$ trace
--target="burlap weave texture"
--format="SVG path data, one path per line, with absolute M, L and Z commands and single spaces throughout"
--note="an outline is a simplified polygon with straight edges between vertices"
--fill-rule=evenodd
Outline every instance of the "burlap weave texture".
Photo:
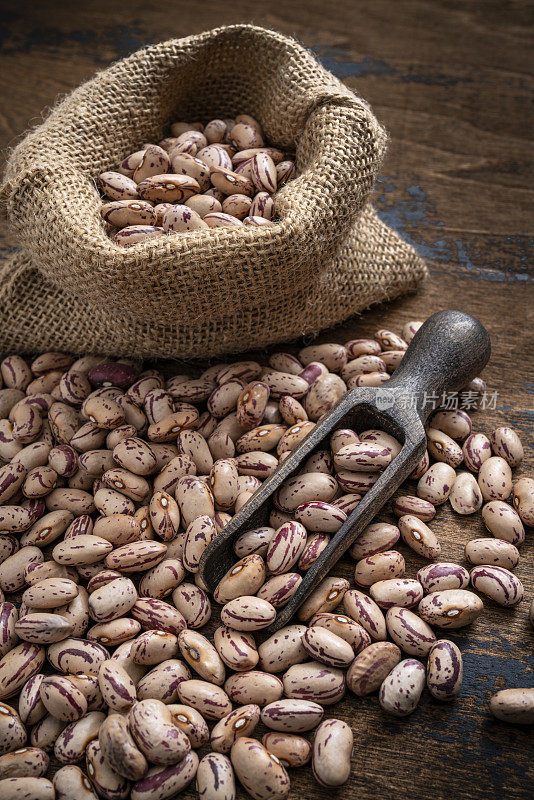
M 26 352 L 51 348 L 140 356 L 202 357 L 264 346 L 328 327 L 376 301 L 394 297 L 417 286 L 426 269 L 414 250 L 379 220 L 368 202 L 386 145 L 386 135 L 366 103 L 321 66 L 312 55 L 293 40 L 276 33 L 248 25 L 236 25 L 148 47 L 102 71 L 60 103 L 42 125 L 30 132 L 10 155 L 2 191 L 8 218 L 22 249 L 0 272 L 0 349 Z M 276 207 L 280 222 L 271 228 L 200 231 L 169 236 L 125 249 L 108 239 L 99 214 L 100 200 L 95 181 L 100 172 L 112 168 L 146 141 L 157 141 L 167 135 L 170 122 L 232 116 L 241 112 L 257 116 L 270 143 L 296 153 L 297 177 L 277 194 Z

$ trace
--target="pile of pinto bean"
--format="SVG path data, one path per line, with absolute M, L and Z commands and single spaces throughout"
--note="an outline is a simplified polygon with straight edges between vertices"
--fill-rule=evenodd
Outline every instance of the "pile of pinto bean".
M 421 322 L 408 322 L 400 334 L 380 329 L 371 338 L 303 347 L 297 355 L 275 351 L 264 365 L 252 360 L 214 364 L 199 375 L 178 374 L 168 378 L 131 360 L 46 352 L 32 360 L 10 354 L 0 366 L 0 796 L 36 800 L 166 800 L 194 781 L 202 800 L 233 800 L 237 779 L 254 800 L 281 800 L 289 795 L 291 773 L 310 762 L 316 780 L 325 787 L 338 787 L 349 779 L 353 736 L 350 725 L 330 713 L 347 691 L 356 698 L 375 693 L 385 712 L 402 717 L 414 712 L 425 690 L 438 701 L 453 701 L 461 691 L 463 670 L 461 652 L 445 632 L 471 624 L 484 610 L 483 597 L 509 608 L 523 601 L 524 589 L 514 572 L 527 527 L 534 526 L 534 478 L 512 476 L 524 455 L 518 434 L 508 426 L 483 433 L 464 410 L 437 408 L 427 428 L 428 449 L 414 472 L 416 494 L 397 494 L 390 506 L 397 523 L 373 521 L 353 544 L 354 583 L 332 574 L 301 605 L 294 622 L 271 636 L 266 631 L 338 528 L 400 451 L 400 443 L 382 430 L 338 430 L 276 494 L 268 525 L 244 532 L 235 542 L 236 562 L 210 596 L 198 573 L 201 554 L 257 489 L 350 387 L 387 383 Z M 442 560 L 442 544 L 431 524 L 441 506 L 448 502 L 458 517 L 480 512 L 488 535 L 466 541 L 464 565 Z M 516 723 L 534 722 L 534 688 L 500 690 L 491 700 L 490 709 L 497 718 Z M 409 547 L 424 561 L 416 575 L 408 578 L 397 541 Z M 477 378 L 466 390 L 475 397 L 486 389 Z M 52 753 L 62 768 L 50 770 Z
M 141 149 L 126 156 L 117 170 L 104 172 L 99 177 L 99 185 L 107 201 L 101 206 L 101 215 L 114 242 L 125 247 L 168 234 L 205 230 L 212 228 L 270 227 L 275 217 L 274 198 L 277 191 L 296 175 L 294 161 L 277 148 L 267 146 L 261 125 L 251 115 L 243 114 L 233 119 L 213 119 L 206 124 L 181 122 L 174 123 L 170 130 L 171 135 L 157 143 L 145 143 Z

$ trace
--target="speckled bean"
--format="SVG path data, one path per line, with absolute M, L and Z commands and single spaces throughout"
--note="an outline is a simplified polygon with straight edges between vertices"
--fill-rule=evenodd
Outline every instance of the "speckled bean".
M 313 745 L 312 767 L 315 778 L 322 786 L 331 787 L 337 787 L 346 783 L 349 777 L 351 768 L 351 759 L 353 744 L 353 736 L 351 728 L 344 721 L 337 719 L 329 719 L 322 722 L 317 729 L 314 736 Z
M 230 759 L 226 756 L 219 753 L 209 753 L 200 760 L 196 777 L 196 788 L 199 795 L 203 800 L 235 800 L 236 794 L 234 771 Z
M 105 715 L 97 710 L 86 714 L 78 720 L 74 721 L 65 727 L 56 739 L 54 746 L 54 755 L 58 761 L 64 764 L 72 764 L 80 761 L 83 757 L 87 746 L 89 742 L 97 738 L 101 726 L 105 719 Z
M 465 589 L 469 583 L 469 572 L 463 567 L 457 564 L 450 562 L 438 562 L 421 568 L 417 573 L 417 579 L 423 587 L 425 594 L 443 590 L 454 589 Z
M 500 566 L 476 566 L 471 570 L 470 577 L 472 586 L 499 604 L 507 607 L 516 605 L 523 599 L 524 591 L 521 581 L 510 571 Z
M 471 473 L 465 472 L 458 473 L 449 496 L 449 500 L 454 510 L 459 514 L 466 515 L 474 513 L 482 507 L 483 501 L 483 496 L 477 481 Z
M 501 457 L 513 468 L 518 466 L 523 459 L 524 454 L 522 444 L 518 435 L 515 430 L 509 427 L 499 427 L 492 432 L 490 439 L 492 448 L 495 455 Z
M 401 652 L 398 646 L 390 642 L 380 641 L 371 644 L 356 656 L 349 669 L 346 676 L 347 687 L 358 696 L 362 697 L 377 690 L 390 672 L 401 659 Z
M 532 724 L 534 721 L 534 688 L 521 688 L 502 689 L 490 698 L 490 711 L 498 719 L 511 724 Z
M 534 478 L 522 477 L 513 485 L 513 505 L 519 516 L 524 524 L 530 527 L 534 527 Z
M 382 709 L 388 713 L 398 717 L 404 717 L 414 713 L 425 685 L 425 668 L 421 662 L 415 659 L 405 659 L 396 665 L 382 683 L 379 694 L 379 701 Z
M 372 599 L 362 592 L 354 589 L 349 589 L 345 594 L 343 598 L 343 603 L 344 609 L 347 615 L 363 627 L 373 640 L 381 641 L 386 639 L 386 627 L 385 618 L 380 608 Z
M 436 510 L 433 503 L 418 497 L 407 495 L 403 495 L 395 498 L 392 503 L 392 510 L 395 515 L 399 517 L 406 515 L 413 515 L 425 522 L 432 520 L 436 514 Z
M 502 458 L 498 456 L 492 456 L 485 461 L 481 466 L 478 475 L 478 482 L 483 496 L 486 501 L 495 500 L 506 500 L 509 496 L 512 490 L 512 473 L 509 464 Z
M 478 565 L 485 565 L 502 567 L 509 570 L 515 569 L 519 562 L 519 552 L 513 544 L 499 539 L 489 538 L 478 538 L 470 540 L 466 545 L 464 549 L 466 558 L 471 564 Z
M 430 560 L 438 558 L 441 552 L 441 545 L 435 533 L 421 520 L 417 516 L 411 515 L 406 515 L 399 518 L 398 525 L 402 539 L 407 545 L 419 555 Z
M 397 577 L 402 577 L 405 572 L 405 562 L 403 557 L 398 551 L 384 551 L 358 561 L 355 568 L 354 579 L 356 584 L 363 587 L 369 587 L 376 582 Z
M 386 625 L 390 637 L 403 651 L 409 655 L 425 657 L 437 639 L 429 625 L 422 620 L 414 613 L 405 608 L 397 607 L 391 607 L 386 614 Z
M 441 628 L 455 629 L 471 624 L 483 612 L 483 603 L 477 595 L 465 589 L 447 589 L 433 592 L 424 597 L 419 604 L 418 615 L 429 624 Z
M 227 694 L 222 688 L 201 680 L 192 679 L 183 681 L 179 684 L 178 691 L 180 699 L 184 704 L 191 706 L 201 713 L 203 717 L 213 720 L 216 719 L 221 719 L 229 713 L 232 709 L 232 704 Z
M 483 463 L 491 457 L 491 445 L 488 437 L 481 433 L 475 433 L 468 436 L 463 445 L 463 453 L 466 466 L 472 471 L 478 473 Z
M 224 604 L 236 598 L 246 595 L 254 595 L 265 581 L 266 573 L 265 563 L 259 555 L 253 554 L 243 558 L 234 565 L 223 577 L 217 586 L 214 592 L 214 599 L 219 603 Z
M 448 640 L 439 640 L 433 644 L 428 654 L 427 669 L 427 686 L 432 696 L 439 700 L 445 701 L 454 699 L 460 694 L 463 677 L 463 663 L 461 654 L 456 644 Z
M 328 705 L 335 703 L 342 698 L 345 692 L 345 677 L 342 670 L 327 666 L 316 661 L 309 661 L 304 663 L 291 666 L 283 675 L 284 692 L 288 698 L 301 699 Z

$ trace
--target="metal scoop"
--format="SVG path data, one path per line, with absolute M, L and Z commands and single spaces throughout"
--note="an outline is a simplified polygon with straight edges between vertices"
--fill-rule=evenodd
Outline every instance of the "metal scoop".
M 426 448 L 425 422 L 442 394 L 463 388 L 479 373 L 489 360 L 491 349 L 489 336 L 483 325 L 470 315 L 458 311 L 446 310 L 433 314 L 416 333 L 399 366 L 386 384 L 376 388 L 358 387 L 347 392 L 269 477 L 207 548 L 200 561 L 200 574 L 207 587 L 213 591 L 222 577 L 237 561 L 233 545 L 238 536 L 251 529 L 267 525 L 272 507 L 272 496 L 286 480 L 296 474 L 313 451 L 329 447 L 330 436 L 336 429 L 349 428 L 359 431 L 378 427 L 401 441 L 402 449 L 333 536 L 325 549 L 307 572 L 292 598 L 278 613 L 276 619 L 266 632 L 273 632 L 287 624 L 303 602 L 386 503 L 396 490 L 412 473 Z

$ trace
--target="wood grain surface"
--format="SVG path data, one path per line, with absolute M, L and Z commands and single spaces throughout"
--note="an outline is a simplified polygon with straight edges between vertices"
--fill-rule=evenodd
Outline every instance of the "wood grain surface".
M 44 0 L 21 3 L 3 0 L 0 35 L 2 87 L 0 146 L 3 152 L 61 96 L 107 64 L 148 43 L 188 35 L 225 23 L 254 22 L 297 36 L 331 70 L 368 99 L 391 135 L 390 148 L 374 197 L 380 215 L 414 245 L 429 262 L 431 277 L 419 293 L 373 309 L 320 336 L 320 341 L 343 341 L 385 327 L 397 330 L 409 319 L 423 319 L 440 308 L 457 308 L 478 316 L 492 335 L 493 355 L 484 375 L 496 407 L 473 413 L 474 429 L 488 432 L 505 421 L 518 429 L 528 456 L 515 475 L 533 474 L 533 288 L 529 262 L 533 238 L 532 49 L 533 3 L 496 0 L 337 0 L 297 0 L 262 4 L 248 0 L 156 3 L 145 0 Z M 512 611 L 485 600 L 485 614 L 470 628 L 451 636 L 463 651 L 465 676 L 462 694 L 454 704 L 441 704 L 425 695 L 413 717 L 400 721 L 382 714 L 376 696 L 360 699 L 350 695 L 328 713 L 349 721 L 356 737 L 350 783 L 335 792 L 318 787 L 308 769 L 292 771 L 292 798 L 410 798 L 414 800 L 532 798 L 534 791 L 534 728 L 508 725 L 492 719 L 487 708 L 490 695 L 501 687 L 534 686 L 534 632 L 527 621 L 528 606 L 534 594 L 534 532 L 529 529 L 517 573 L 525 585 L 527 599 Z M 485 533 L 479 515 L 458 517 L 448 504 L 439 511 L 433 527 L 441 538 L 443 559 L 464 563 L 463 546 L 468 539 Z M 423 564 L 421 560 L 402 545 L 409 577 Z M 0 257 L 16 245 L 2 228 Z M 344 558 L 336 572 L 350 577 L 354 564 Z M 195 797 L 190 788 L 183 797 Z

